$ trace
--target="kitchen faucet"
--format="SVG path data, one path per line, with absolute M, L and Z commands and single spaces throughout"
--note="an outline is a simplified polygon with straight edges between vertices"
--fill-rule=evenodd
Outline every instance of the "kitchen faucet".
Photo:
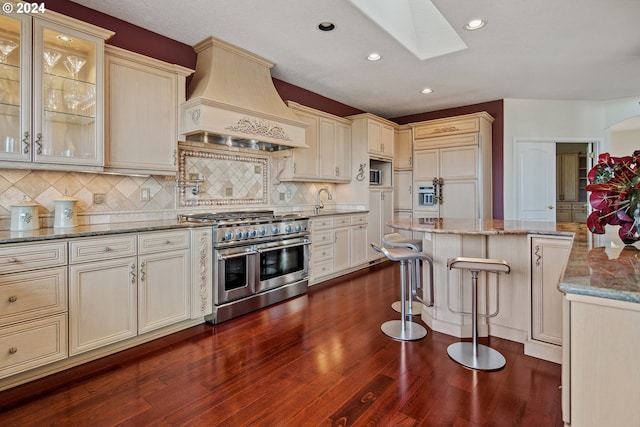
M 320 209 L 324 208 L 324 205 L 321 199 L 321 194 L 323 191 L 327 193 L 327 200 L 332 200 L 332 196 L 328 189 L 324 187 L 317 191 L 317 200 L 316 205 L 314 209 L 315 214 L 319 214 L 320 210 Z

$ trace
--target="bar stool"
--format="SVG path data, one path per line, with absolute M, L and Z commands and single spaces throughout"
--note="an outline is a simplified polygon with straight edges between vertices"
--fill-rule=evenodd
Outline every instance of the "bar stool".
M 421 314 L 422 305 L 429 306 L 433 306 L 434 287 L 433 280 L 433 262 L 431 258 L 427 256 L 425 260 L 429 265 L 429 273 L 430 301 L 425 301 L 423 292 L 424 291 L 421 285 L 420 260 L 415 261 L 414 269 L 410 270 L 409 279 L 410 296 L 407 301 L 406 313 L 413 316 Z M 422 240 L 418 239 L 407 239 L 399 233 L 388 233 L 383 236 L 382 242 L 385 247 L 397 247 L 410 249 L 416 252 L 422 252 Z M 401 312 L 401 301 L 396 301 L 390 306 L 397 312 Z
M 447 261 L 447 306 L 452 313 L 468 315 L 472 315 L 472 342 L 458 342 L 450 345 L 447 350 L 449 357 L 461 365 L 478 370 L 498 370 L 505 366 L 506 361 L 501 353 L 487 346 L 478 344 L 478 317 L 493 317 L 497 315 L 499 310 L 499 273 L 510 274 L 510 267 L 506 261 L 498 259 L 470 258 L 465 257 L 456 257 Z M 454 268 L 470 270 L 472 281 L 472 312 L 457 311 L 452 308 L 449 299 L 449 270 Z M 496 294 L 496 309 L 494 313 L 488 314 L 478 314 L 478 304 L 477 289 L 478 275 L 480 271 L 495 273 L 497 278 Z
M 428 258 L 427 256 L 406 248 L 389 248 L 381 247 L 375 243 L 371 243 L 371 247 L 376 251 L 384 254 L 389 260 L 400 262 L 400 274 L 401 302 L 400 306 L 401 320 L 393 320 L 385 322 L 381 325 L 382 332 L 394 339 L 402 341 L 417 340 L 423 338 L 427 335 L 427 330 L 423 326 L 411 321 L 407 321 L 407 316 L 406 309 L 408 300 L 407 291 L 407 281 L 406 277 L 408 268 L 410 275 L 413 268 L 412 263 L 422 259 Z

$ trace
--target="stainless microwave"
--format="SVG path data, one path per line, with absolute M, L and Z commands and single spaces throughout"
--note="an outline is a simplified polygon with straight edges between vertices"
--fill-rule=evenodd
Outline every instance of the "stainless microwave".
M 370 169 L 369 174 L 369 184 L 372 185 L 381 185 L 382 183 L 382 173 L 380 170 L 376 169 Z

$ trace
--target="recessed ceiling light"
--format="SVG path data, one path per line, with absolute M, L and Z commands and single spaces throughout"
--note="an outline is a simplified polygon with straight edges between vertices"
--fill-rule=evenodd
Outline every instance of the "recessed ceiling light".
M 57 36 L 57 39 L 64 42 L 71 42 L 73 39 L 71 37 L 64 35 L 61 34 Z
M 322 31 L 331 31 L 335 29 L 335 25 L 333 23 L 326 21 L 319 23 L 318 28 Z
M 377 61 L 381 59 L 381 55 L 377 53 L 373 52 L 375 53 L 370 53 L 367 57 L 368 60 L 371 61 Z
M 475 19 L 470 21 L 466 24 L 465 29 L 472 31 L 472 30 L 476 30 L 481 28 L 485 25 L 485 21 L 484 21 L 480 19 Z
M 430 88 L 425 88 L 421 90 L 421 93 L 425 94 L 429 94 L 433 92 L 434 91 Z

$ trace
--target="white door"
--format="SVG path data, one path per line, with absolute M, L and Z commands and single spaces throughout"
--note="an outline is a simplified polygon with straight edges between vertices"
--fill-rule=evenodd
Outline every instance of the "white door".
M 540 141 L 532 142 L 525 142 L 517 141 L 515 149 L 515 160 L 514 164 L 516 181 L 516 219 L 521 220 L 550 221 L 555 223 L 556 217 L 556 188 L 555 184 L 556 172 L 555 142 Z

